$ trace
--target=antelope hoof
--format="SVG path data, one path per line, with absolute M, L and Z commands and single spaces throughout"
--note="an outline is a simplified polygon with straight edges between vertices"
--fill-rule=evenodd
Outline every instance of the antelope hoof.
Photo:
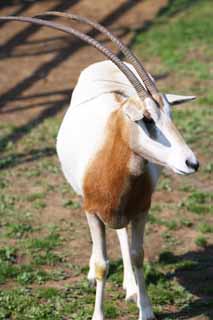
M 126 296 L 125 300 L 128 302 L 133 302 L 137 303 L 137 292 L 133 291 L 135 292 L 127 293 L 126 292 Z
M 124 290 L 126 290 L 126 296 L 125 300 L 129 302 L 133 302 L 137 303 L 138 291 L 137 286 L 135 280 L 131 280 L 133 281 L 124 282 L 123 285 Z
M 104 320 L 104 316 L 102 312 L 97 312 L 93 314 L 92 320 Z
M 139 320 L 156 320 L 156 318 L 153 313 L 151 306 L 148 306 L 143 308 L 141 314 L 140 312 Z

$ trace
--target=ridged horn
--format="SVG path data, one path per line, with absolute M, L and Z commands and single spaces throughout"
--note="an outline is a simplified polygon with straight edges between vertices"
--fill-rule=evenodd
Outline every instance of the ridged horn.
M 107 36 L 109 38 L 110 38 L 113 43 L 115 43 L 125 56 L 132 64 L 135 68 L 139 75 L 143 81 L 145 86 L 150 93 L 155 99 L 159 94 L 158 90 L 155 84 L 145 69 L 143 65 L 130 49 L 108 29 L 102 25 L 88 18 L 73 14 L 69 13 L 54 11 L 47 11 L 36 16 L 57 16 L 66 18 L 90 25 L 91 26 Z
M 71 27 L 68 27 L 55 22 L 48 21 L 41 19 L 34 18 L 21 16 L 17 17 L 13 16 L 0 16 L 0 20 L 15 21 L 35 24 L 37 25 L 44 26 L 70 34 L 75 36 L 94 47 L 107 57 L 109 59 L 123 72 L 135 89 L 139 97 L 143 100 L 149 96 L 149 93 L 145 90 L 143 86 L 133 72 L 129 69 L 127 65 L 122 62 L 110 49 L 106 48 L 96 40 L 89 36 Z

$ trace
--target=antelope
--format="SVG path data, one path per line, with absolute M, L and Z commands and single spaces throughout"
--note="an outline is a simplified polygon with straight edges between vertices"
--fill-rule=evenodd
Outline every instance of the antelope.
M 136 301 L 139 309 L 139 320 L 149 320 L 154 319 L 151 302 L 146 292 L 143 268 L 143 245 L 144 231 L 152 196 L 163 166 L 169 168 L 174 172 L 181 175 L 191 174 L 198 170 L 199 164 L 194 154 L 185 142 L 172 121 L 172 106 L 192 100 L 195 96 L 184 96 L 160 93 L 153 78 L 145 69 L 143 65 L 135 55 L 115 36 L 107 29 L 101 25 L 86 18 L 71 14 L 59 12 L 44 12 L 42 16 L 57 16 L 88 24 L 107 36 L 122 52 L 129 63 L 121 61 L 113 52 L 91 37 L 71 27 L 36 17 L 0 17 L 0 20 L 13 20 L 45 26 L 74 35 L 101 51 L 109 59 L 92 64 L 82 71 L 72 95 L 71 103 L 66 113 L 60 128 L 57 139 L 57 152 L 65 178 L 77 193 L 83 198 L 84 206 L 92 240 L 92 252 L 89 264 L 88 280 L 96 287 L 95 305 L 92 320 L 104 320 L 104 314 L 103 310 L 104 290 L 109 264 L 107 255 L 105 229 L 107 225 L 116 230 L 120 244 L 124 267 L 124 275 L 123 286 L 126 291 L 126 299 Z M 130 246 L 126 227 L 131 224 L 131 244 Z

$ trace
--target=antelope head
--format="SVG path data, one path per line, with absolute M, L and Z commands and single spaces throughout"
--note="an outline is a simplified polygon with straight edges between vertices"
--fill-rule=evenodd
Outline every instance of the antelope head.
M 76 15 L 59 12 L 45 12 L 38 16 L 52 15 L 70 19 L 89 25 L 103 33 L 113 41 L 123 53 L 125 57 L 129 60 L 137 72 L 137 75 L 110 50 L 105 47 L 96 40 L 85 34 L 73 28 L 58 23 L 37 18 L 25 17 L 13 17 L 15 16 L 0 17 L 0 20 L 13 20 L 27 23 L 31 23 L 62 31 L 66 33 L 71 34 L 90 44 L 100 51 L 117 66 L 120 70 L 127 78 L 132 86 L 135 90 L 135 96 L 129 98 L 123 103 L 122 108 L 125 116 L 130 123 L 132 129 L 131 140 L 131 147 L 134 152 L 144 158 L 160 165 L 169 167 L 175 172 L 179 174 L 189 174 L 197 171 L 199 164 L 195 156 L 184 140 L 172 121 L 172 105 L 185 102 L 193 99 L 196 97 L 188 97 L 163 94 L 159 92 L 153 79 L 138 59 L 119 39 L 103 26 L 89 19 Z
M 172 109 L 173 105 L 189 101 L 196 97 L 190 96 L 188 97 L 173 95 L 159 93 L 157 100 L 151 96 L 142 100 L 137 97 L 130 97 L 123 105 L 123 110 L 131 123 L 132 131 L 131 143 L 133 151 L 137 154 L 152 162 L 168 167 L 176 173 L 184 175 L 192 173 L 198 170 L 199 164 L 195 156 L 191 150 L 187 145 L 172 120 Z

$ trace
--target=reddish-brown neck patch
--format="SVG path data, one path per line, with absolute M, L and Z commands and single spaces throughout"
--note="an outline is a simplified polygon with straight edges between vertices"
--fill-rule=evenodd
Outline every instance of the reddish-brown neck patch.
M 113 112 L 107 124 L 105 141 L 102 147 L 90 164 L 87 170 L 84 181 L 84 207 L 87 212 L 98 214 L 101 219 L 106 223 L 113 226 L 119 224 L 119 219 L 123 220 L 118 214 L 123 210 L 120 210 L 120 201 L 122 197 L 128 189 L 128 183 L 129 171 L 128 166 L 131 156 L 131 151 L 129 145 L 130 130 L 128 122 L 125 119 L 121 109 Z

